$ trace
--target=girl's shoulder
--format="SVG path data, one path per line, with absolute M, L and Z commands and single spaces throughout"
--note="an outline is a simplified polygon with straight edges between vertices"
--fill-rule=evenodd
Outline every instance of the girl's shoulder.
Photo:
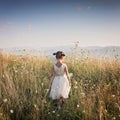
M 62 63 L 64 67 L 67 67 L 67 64 L 66 63 Z

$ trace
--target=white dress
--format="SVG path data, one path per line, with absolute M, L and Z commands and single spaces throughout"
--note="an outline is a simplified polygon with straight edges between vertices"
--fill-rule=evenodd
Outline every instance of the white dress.
M 54 66 L 55 75 L 54 79 L 52 83 L 50 94 L 50 98 L 54 99 L 52 100 L 59 99 L 61 97 L 65 98 L 69 98 L 68 97 L 70 90 L 69 82 L 67 77 L 65 71 L 66 64 L 61 63 L 63 64 L 59 67 L 57 67 L 54 63 L 53 68 Z

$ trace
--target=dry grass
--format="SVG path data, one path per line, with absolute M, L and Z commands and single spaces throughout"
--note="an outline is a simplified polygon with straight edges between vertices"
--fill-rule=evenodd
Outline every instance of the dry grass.
M 42 56 L 18 56 L 14 55 L 0 54 L 0 120 L 64 120 L 105 120 L 116 120 L 120 119 L 120 61 L 113 61 L 101 60 L 99 59 L 97 60 L 89 58 L 75 58 L 67 57 L 65 62 L 68 64 L 69 72 L 73 73 L 73 77 L 71 78 L 72 82 L 72 88 L 70 94 L 70 98 L 66 102 L 63 109 L 59 111 L 56 111 L 52 101 L 48 98 L 49 92 L 47 91 L 48 77 L 49 77 L 52 64 L 48 57 Z

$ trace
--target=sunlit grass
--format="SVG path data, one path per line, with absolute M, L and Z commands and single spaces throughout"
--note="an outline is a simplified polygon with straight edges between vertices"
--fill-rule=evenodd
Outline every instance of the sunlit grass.
M 76 58 L 69 56 L 66 57 L 65 62 L 68 66 L 71 78 L 72 86 L 71 85 L 70 97 L 66 101 L 64 107 L 60 111 L 56 111 L 56 107 L 55 107 L 53 102 L 49 98 L 49 92 L 47 86 L 49 79 L 50 72 L 52 64 L 49 58 L 44 56 L 36 56 L 28 55 L 30 56 L 25 55 L 19 56 L 13 55 L 1 54 L 0 57 L 0 120 L 59 120 L 116 120 L 120 119 L 120 62 L 115 60 L 111 61 L 99 59 L 87 58 L 78 57 Z

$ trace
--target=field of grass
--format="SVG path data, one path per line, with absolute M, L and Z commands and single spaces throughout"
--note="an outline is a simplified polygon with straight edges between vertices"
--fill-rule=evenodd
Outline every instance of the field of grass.
M 60 111 L 56 111 L 56 108 L 53 101 L 49 99 L 49 92 L 47 86 L 52 65 L 52 64 L 49 58 L 44 56 L 29 56 L 25 55 L 21 56 L 2 54 L 1 52 L 0 57 L 0 120 L 119 120 L 120 118 L 120 62 L 116 60 L 111 61 L 107 60 L 86 58 L 79 57 L 75 59 L 74 57 L 68 56 L 66 57 L 65 62 L 68 66 L 69 72 L 73 74 L 71 78 L 71 85 L 72 83 L 69 99 L 67 99 L 63 107 Z

